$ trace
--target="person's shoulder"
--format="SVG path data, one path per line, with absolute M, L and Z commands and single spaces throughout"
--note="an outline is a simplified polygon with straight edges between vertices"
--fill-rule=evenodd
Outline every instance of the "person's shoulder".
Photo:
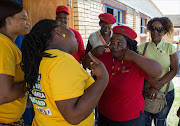
M 92 36 L 97 35 L 97 31 L 93 32 L 89 35 Z
M 78 31 L 74 29 L 69 27 L 70 30 L 75 34 L 80 34 L 79 31 Z
M 150 43 L 148 42 L 144 42 L 142 43 L 137 47 L 144 47 L 146 43 Z

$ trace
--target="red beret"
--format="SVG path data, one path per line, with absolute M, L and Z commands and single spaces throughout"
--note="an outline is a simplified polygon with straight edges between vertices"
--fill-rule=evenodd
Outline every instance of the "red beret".
M 67 13 L 69 16 L 69 12 L 68 7 L 64 6 L 58 6 L 56 10 L 56 13 L 62 12 L 62 11 Z
M 99 19 L 109 24 L 114 24 L 116 22 L 116 18 L 111 14 L 107 13 L 104 13 L 99 15 Z
M 115 26 L 112 30 L 114 35 L 114 33 L 119 33 L 124 35 L 132 39 L 133 41 L 137 36 L 137 35 L 135 31 L 129 27 L 125 26 Z

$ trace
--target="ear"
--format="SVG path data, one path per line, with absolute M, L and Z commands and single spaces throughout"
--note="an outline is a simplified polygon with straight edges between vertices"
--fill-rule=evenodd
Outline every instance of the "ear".
M 7 17 L 5 20 L 6 24 L 12 24 L 11 19 L 11 17 Z
M 61 30 L 58 28 L 54 28 L 54 31 L 59 35 L 61 35 Z
M 166 29 L 165 31 L 164 29 L 164 36 L 167 32 Z

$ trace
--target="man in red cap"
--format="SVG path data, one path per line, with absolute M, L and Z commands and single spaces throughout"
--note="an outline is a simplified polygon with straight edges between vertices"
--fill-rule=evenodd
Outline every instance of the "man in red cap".
M 98 46 L 101 45 L 108 45 L 110 41 L 110 36 L 111 38 L 112 34 L 111 28 L 112 24 L 116 23 L 116 18 L 111 14 L 107 13 L 103 13 L 99 15 L 99 20 L 100 18 L 99 24 L 101 28 L 101 29 L 98 30 L 98 31 L 91 33 L 91 34 L 88 39 L 88 43 L 86 49 L 86 53 L 87 53 L 92 49 L 93 49 Z M 109 51 L 109 49 L 106 49 L 106 51 Z
M 68 28 L 74 33 L 76 40 L 77 38 L 78 46 L 78 51 L 76 53 L 72 54 L 76 60 L 80 63 L 81 63 L 81 58 L 84 57 L 85 53 L 84 44 L 81 36 L 79 32 L 71 28 Z M 67 25 L 69 20 L 68 15 L 69 15 L 69 11 L 67 7 L 65 6 L 58 6 L 56 10 L 56 20 L 62 22 Z

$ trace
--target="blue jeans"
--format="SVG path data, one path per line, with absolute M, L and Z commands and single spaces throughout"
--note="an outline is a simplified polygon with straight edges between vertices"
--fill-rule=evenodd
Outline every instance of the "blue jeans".
M 166 104 L 162 110 L 160 110 L 162 111 L 156 114 L 153 114 L 145 111 L 145 126 L 151 126 L 153 118 L 154 120 L 154 122 L 155 126 L 166 126 L 166 119 L 171 108 L 172 104 L 174 100 L 174 88 L 173 90 L 167 93 L 166 97 L 167 105 Z
M 126 121 L 120 121 L 122 122 L 118 121 L 114 121 L 109 119 L 105 117 L 101 114 L 99 112 L 98 122 L 98 126 L 145 126 L 145 114 L 141 112 L 140 111 L 140 116 L 137 118 L 132 120 Z

